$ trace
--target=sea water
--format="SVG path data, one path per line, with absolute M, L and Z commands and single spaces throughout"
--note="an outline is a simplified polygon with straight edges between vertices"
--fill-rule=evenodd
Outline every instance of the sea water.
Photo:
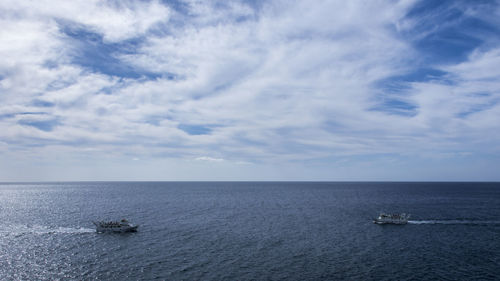
M 500 183 L 417 183 L 291 182 L 78 182 L 74 183 L 0 183 L 0 280 L 155 280 L 464 280 L 500 280 Z M 92 220 L 118 220 L 123 218 L 140 225 L 138 233 L 116 234 L 99 234 L 94 231 Z M 374 225 L 371 220 L 381 212 L 412 214 L 408 225 Z

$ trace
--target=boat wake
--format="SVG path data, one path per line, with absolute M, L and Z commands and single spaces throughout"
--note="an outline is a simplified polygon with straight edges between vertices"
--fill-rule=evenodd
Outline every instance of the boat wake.
M 78 234 L 91 233 L 95 233 L 95 229 L 82 227 L 78 228 L 70 227 L 52 227 L 40 225 L 11 225 L 0 228 L 0 233 L 5 234 L 10 234 L 18 236 L 26 234 Z
M 408 224 L 429 224 L 460 225 L 500 225 L 500 221 L 496 220 L 481 220 L 459 219 L 451 219 L 449 220 L 410 220 L 409 219 Z

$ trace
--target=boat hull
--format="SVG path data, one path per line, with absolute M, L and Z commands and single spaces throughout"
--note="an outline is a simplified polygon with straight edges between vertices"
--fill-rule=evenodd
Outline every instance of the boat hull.
M 133 226 L 129 227 L 115 227 L 117 228 L 111 227 L 106 228 L 104 227 L 96 227 L 96 232 L 103 233 L 121 233 L 132 232 L 136 232 L 138 227 L 139 226 Z
M 101 233 L 118 233 L 135 232 L 137 231 L 138 225 L 134 225 L 126 223 L 114 225 L 115 226 L 110 226 L 109 224 L 105 224 L 97 222 L 93 222 L 96 227 L 96 232 Z
M 375 224 L 380 224 L 378 225 L 387 224 L 392 224 L 403 225 L 408 223 L 408 221 L 399 221 L 393 220 L 389 221 L 385 220 L 374 219 L 373 222 Z

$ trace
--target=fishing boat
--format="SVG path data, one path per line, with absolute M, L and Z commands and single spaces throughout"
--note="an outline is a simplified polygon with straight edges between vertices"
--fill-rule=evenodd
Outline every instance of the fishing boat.
M 399 224 L 399 225 L 403 224 L 407 224 L 410 216 L 410 214 L 400 213 L 402 214 L 390 214 L 382 213 L 372 221 L 376 224 Z
M 93 222 L 96 227 L 96 232 L 102 233 L 107 232 L 114 232 L 118 233 L 131 232 L 136 232 L 138 227 L 138 225 L 134 225 L 130 223 L 125 219 L 120 220 L 122 221 L 105 221 Z

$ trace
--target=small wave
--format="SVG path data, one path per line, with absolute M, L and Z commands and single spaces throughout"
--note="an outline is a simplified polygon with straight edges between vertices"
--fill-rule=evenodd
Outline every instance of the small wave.
M 53 227 L 38 225 L 10 225 L 12 226 L 7 226 L 0 229 L 0 233 L 8 234 L 12 234 L 18 236 L 26 234 L 73 234 L 90 233 L 94 233 L 95 229 L 80 227 L 81 228 L 67 227 Z
M 437 224 L 456 225 L 500 225 L 500 221 L 486 220 L 462 220 L 455 219 L 451 220 L 409 220 L 408 223 L 411 224 Z

